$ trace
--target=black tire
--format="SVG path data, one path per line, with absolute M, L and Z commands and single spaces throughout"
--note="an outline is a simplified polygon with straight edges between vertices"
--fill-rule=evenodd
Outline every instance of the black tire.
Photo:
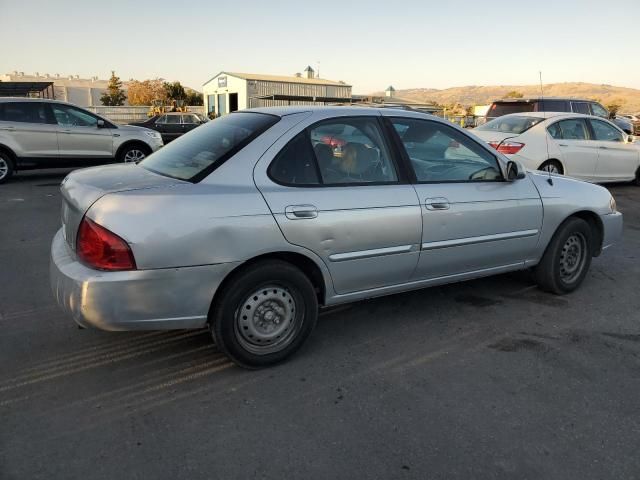
M 640 168 L 638 168 L 635 175 L 635 179 L 633 182 L 636 186 L 640 186 Z
M 556 160 L 547 160 L 540 165 L 538 169 L 540 171 L 548 171 L 549 167 L 555 168 L 556 172 L 560 174 L 564 174 L 564 171 L 562 166 L 560 162 Z
M 7 182 L 13 175 L 15 170 L 15 166 L 13 160 L 10 155 L 0 150 L 0 184 Z
M 538 285 L 542 290 L 561 295 L 572 292 L 580 286 L 588 272 L 593 254 L 593 233 L 589 225 L 585 220 L 575 217 L 571 217 L 558 228 L 547 248 L 539 264 L 535 267 L 534 272 L 535 279 Z
M 124 163 L 137 163 L 145 158 L 151 153 L 151 149 L 146 145 L 140 142 L 126 144 L 118 153 L 117 161 Z
M 318 303 L 315 290 L 311 282 L 303 272 L 288 262 L 276 260 L 267 260 L 255 264 L 235 274 L 219 293 L 209 315 L 210 326 L 213 338 L 219 349 L 238 365 L 245 368 L 254 369 L 275 364 L 284 360 L 299 349 L 314 329 L 318 314 Z M 243 315 L 244 311 L 249 312 L 256 311 L 254 315 Z

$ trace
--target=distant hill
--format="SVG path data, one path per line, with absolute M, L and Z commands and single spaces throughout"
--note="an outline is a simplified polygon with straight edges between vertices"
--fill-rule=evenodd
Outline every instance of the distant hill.
M 422 102 L 433 102 L 446 105 L 461 104 L 466 106 L 487 104 L 494 100 L 505 97 L 508 92 L 515 91 L 520 92 L 526 97 L 540 95 L 540 85 L 501 85 L 499 86 L 473 86 L 455 87 L 441 90 L 437 89 L 424 88 L 397 90 L 395 96 Z M 620 111 L 633 113 L 640 112 L 640 90 L 603 84 L 602 85 L 578 82 L 566 83 L 544 84 L 544 96 L 561 96 L 586 98 L 598 100 L 605 106 L 612 103 L 616 103 L 622 106 Z M 384 92 L 376 92 L 372 95 L 382 96 Z

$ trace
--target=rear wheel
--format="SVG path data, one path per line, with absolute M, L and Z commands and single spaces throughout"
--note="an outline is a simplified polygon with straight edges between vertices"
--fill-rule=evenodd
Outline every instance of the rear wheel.
M 556 174 L 564 174 L 562 166 L 559 161 L 553 160 L 546 160 L 538 169 L 538 170 Z
M 541 289 L 560 295 L 571 292 L 578 288 L 587 274 L 593 254 L 593 235 L 590 227 L 587 222 L 579 218 L 573 217 L 564 222 L 558 229 L 547 248 L 540 262 L 534 269 L 536 281 Z
M 633 183 L 637 186 L 640 186 L 640 166 L 636 172 L 635 177 L 635 179 Z
M 119 161 L 126 163 L 137 163 L 143 160 L 147 156 L 151 153 L 150 149 L 145 145 L 136 143 L 125 146 L 119 153 Z
M 13 175 L 14 171 L 14 166 L 13 162 L 11 158 L 7 153 L 0 151 L 0 183 L 4 183 Z
M 300 348 L 312 331 L 317 321 L 318 309 L 317 297 L 313 285 L 303 272 L 289 263 L 276 260 L 270 260 L 258 263 L 235 275 L 219 294 L 219 299 L 213 307 L 210 316 L 210 326 L 214 340 L 219 348 L 237 364 L 246 368 L 259 368 L 277 363 L 287 358 Z

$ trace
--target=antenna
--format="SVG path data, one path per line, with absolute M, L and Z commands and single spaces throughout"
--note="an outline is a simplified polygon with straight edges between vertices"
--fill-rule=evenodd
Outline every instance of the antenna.
M 544 95 L 542 77 L 542 73 L 543 72 L 539 71 L 539 82 L 540 86 L 541 102 L 543 109 L 543 121 L 546 121 L 546 106 L 544 100 Z M 547 154 L 547 160 L 549 157 L 548 133 L 545 128 L 545 139 Z M 547 181 L 549 185 L 553 186 L 553 180 L 551 176 L 551 172 L 549 168 L 547 169 L 548 177 Z
M 317 64 L 317 69 L 316 74 L 317 78 L 321 78 L 320 75 L 320 62 L 318 59 Z

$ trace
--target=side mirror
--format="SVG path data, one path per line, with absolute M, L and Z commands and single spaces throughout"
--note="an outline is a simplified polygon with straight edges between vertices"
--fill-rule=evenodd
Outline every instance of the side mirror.
M 506 171 L 507 181 L 514 181 L 520 179 L 524 179 L 526 175 L 525 171 L 521 164 L 512 160 L 507 163 Z
M 105 124 L 104 120 L 100 119 L 98 119 L 97 122 L 97 128 L 105 128 Z
M 634 135 L 627 135 L 626 138 L 626 143 L 633 143 L 635 142 L 635 138 Z

